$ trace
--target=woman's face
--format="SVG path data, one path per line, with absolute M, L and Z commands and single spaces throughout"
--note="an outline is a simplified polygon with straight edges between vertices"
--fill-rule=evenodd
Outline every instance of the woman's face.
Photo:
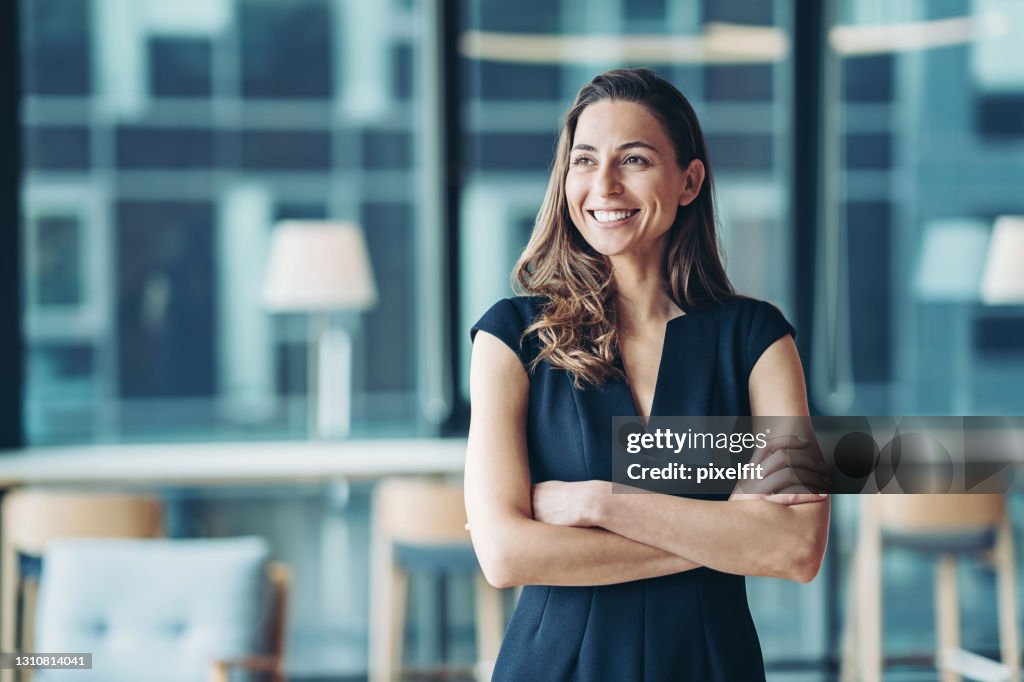
M 586 107 L 579 117 L 571 149 L 565 184 L 565 191 L 571 220 L 590 246 L 605 256 L 659 254 L 664 247 L 664 237 L 672 225 L 680 205 L 687 205 L 696 197 L 704 176 L 703 164 L 695 159 L 686 170 L 680 168 L 672 144 L 659 121 L 642 105 L 627 101 L 603 100 Z

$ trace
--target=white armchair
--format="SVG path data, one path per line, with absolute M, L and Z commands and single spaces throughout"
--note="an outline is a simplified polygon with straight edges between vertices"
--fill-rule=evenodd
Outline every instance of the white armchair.
M 284 597 L 288 572 L 268 565 L 268 549 L 261 537 L 183 540 L 73 539 L 51 541 L 45 550 L 36 625 L 36 650 L 43 653 L 92 653 L 92 670 L 38 670 L 35 682 L 110 682 L 144 680 L 151 682 L 183 682 L 227 679 L 227 668 L 234 665 L 271 674 L 271 679 L 281 680 Z M 270 590 L 267 570 L 277 583 Z

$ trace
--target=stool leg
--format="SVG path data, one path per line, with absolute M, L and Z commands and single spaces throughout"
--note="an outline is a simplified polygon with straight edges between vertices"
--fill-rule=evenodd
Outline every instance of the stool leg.
M 391 606 L 391 564 L 390 555 L 391 547 L 385 538 L 380 537 L 379 529 L 374 528 L 374 535 L 371 540 L 369 614 L 369 653 L 368 658 L 369 682 L 391 682 L 389 643 Z
M 857 682 L 857 657 L 859 653 L 859 643 L 857 639 L 858 621 L 858 608 L 859 600 L 855 598 L 857 582 L 857 560 L 855 559 L 852 563 L 851 575 L 848 579 L 841 650 L 840 673 L 840 682 Z
M 1010 668 L 1013 682 L 1020 680 L 1020 646 L 1017 601 L 1016 573 L 1012 529 L 1008 521 L 1004 519 L 1000 525 L 998 531 L 995 552 L 995 564 L 997 584 L 999 631 L 1002 662 Z
M 857 592 L 861 602 L 858 611 L 856 635 L 860 654 L 858 664 L 861 675 L 860 682 L 880 682 L 882 670 L 882 633 L 883 613 L 881 575 L 881 536 L 869 503 L 861 507 L 866 515 L 861 528 L 861 535 L 857 553 Z
M 23 581 L 23 604 L 19 637 L 21 650 L 28 651 L 36 651 L 35 640 L 35 624 L 38 601 L 39 584 L 36 579 Z M 29 669 L 20 671 L 19 682 L 32 682 L 34 672 Z
M 406 601 L 408 589 L 408 575 L 395 564 L 393 557 L 393 546 L 388 539 L 379 534 L 372 540 L 371 562 L 370 625 L 369 682 L 393 682 L 400 676 L 404 639 Z
M 475 581 L 477 660 L 477 679 L 481 682 L 489 682 L 499 651 L 505 627 L 502 606 L 502 592 L 487 583 L 482 574 L 476 574 Z
M 391 624 L 389 635 L 390 649 L 390 658 L 389 665 L 390 673 L 389 680 L 400 680 L 403 666 L 407 600 L 409 581 L 409 574 L 397 566 L 392 568 L 391 585 L 392 596 L 390 620 Z
M 937 640 L 938 650 L 936 658 L 937 662 L 943 652 L 952 651 L 960 648 L 960 630 L 956 559 L 952 554 L 944 554 L 939 560 L 936 571 L 935 599 L 937 616 Z M 941 682 L 961 682 L 961 676 L 957 672 L 949 670 L 941 670 Z
M 0 570 L 0 576 L 2 580 L 0 587 L 0 635 L 0 651 L 7 652 L 15 652 L 17 620 L 18 585 L 19 581 L 17 559 L 17 553 L 7 542 L 4 537 Z M 14 671 L 10 669 L 0 670 L 0 682 L 12 682 L 14 678 Z

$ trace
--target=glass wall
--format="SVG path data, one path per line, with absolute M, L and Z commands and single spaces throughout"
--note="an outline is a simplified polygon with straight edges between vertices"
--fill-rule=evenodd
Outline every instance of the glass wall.
M 819 237 L 817 300 L 810 381 L 812 397 L 822 410 L 836 414 L 897 415 L 1021 415 L 1024 405 L 1024 305 L 995 301 L 985 287 L 995 226 L 1002 216 L 1024 215 L 1024 66 L 1019 58 L 1024 29 L 1024 4 L 1010 0 L 926 0 L 892 3 L 869 0 L 835 0 L 826 56 L 824 208 Z M 934 650 L 934 560 L 912 552 L 887 551 L 884 573 L 888 655 L 902 656 Z M 963 648 L 997 658 L 996 594 L 991 573 L 976 562 L 960 562 Z M 860 499 L 836 498 L 830 558 L 846 569 L 852 560 Z M 1009 502 L 1014 519 L 1021 518 L 1020 498 Z
M 422 409 L 421 352 L 414 340 L 425 335 L 424 320 L 438 315 L 443 302 L 437 285 L 424 285 L 424 229 L 420 176 L 433 159 L 422 152 L 423 128 L 418 110 L 433 82 L 418 78 L 414 68 L 425 25 L 420 3 L 356 3 L 333 0 L 27 0 L 21 4 L 23 61 L 25 305 L 28 440 L 33 443 L 158 439 L 260 438 L 305 435 L 307 324 L 302 314 L 273 316 L 262 307 L 261 291 L 271 229 L 285 218 L 342 219 L 357 222 L 365 235 L 379 292 L 376 308 L 338 321 L 355 331 L 353 423 L 357 434 L 432 432 Z
M 1024 407 L 1020 388 L 1024 379 L 1024 306 L 995 302 L 982 289 L 994 223 L 1001 216 L 1024 215 L 1024 67 L 1017 56 L 1024 29 L 1024 6 L 1011 0 L 960 0 L 882 3 L 865 0 L 844 0 L 836 3 L 836 25 L 831 29 L 826 130 L 826 195 L 819 263 L 836 265 L 819 274 L 819 312 L 815 337 L 818 362 L 812 370 L 814 397 L 826 412 L 859 414 L 1019 414 Z
M 30 444 L 186 439 L 263 439 L 306 436 L 309 326 L 303 315 L 270 315 L 260 295 L 271 231 L 282 218 L 339 219 L 358 222 L 368 244 L 380 300 L 372 310 L 335 316 L 354 332 L 354 435 L 434 435 L 452 406 L 446 383 L 460 376 L 454 400 L 467 401 L 469 326 L 497 299 L 513 294 L 508 281 L 543 197 L 561 117 L 581 85 L 603 69 L 649 65 L 676 83 L 694 104 L 708 141 L 729 273 L 740 292 L 774 301 L 792 318 L 800 264 L 793 262 L 793 101 L 793 5 L 787 0 L 643 0 L 543 1 L 456 0 L 461 165 L 458 225 L 438 221 L 441 96 L 436 64 L 437 4 L 423 0 L 22 0 L 25 318 L 28 437 Z M 798 329 L 814 406 L 831 414 L 1020 414 L 1024 407 L 1024 304 L 994 303 L 983 287 L 996 221 L 1024 213 L 1024 63 L 1017 57 L 1024 30 L 1024 5 L 1018 0 L 829 0 L 824 51 L 822 170 L 812 328 Z M 793 662 L 819 663 L 831 654 L 827 618 L 840 614 L 829 570 L 850 564 L 857 501 L 836 499 L 829 568 L 809 587 L 752 578 L 749 589 L 769 668 L 785 680 Z M 330 669 L 342 641 L 349 670 L 361 669 L 365 628 L 361 601 L 332 614 L 311 590 L 300 596 L 296 621 L 308 630 L 308 656 Z M 912 587 L 891 609 L 899 646 L 927 648 L 931 632 L 930 564 L 887 556 L 887 576 Z M 965 645 L 979 651 L 994 639 L 991 582 L 964 579 Z M 470 656 L 468 588 L 453 596 L 458 650 Z M 442 284 L 448 231 L 458 239 L 456 310 Z M 335 545 L 326 544 L 323 574 L 330 576 L 332 548 L 357 545 L 334 525 Z M 448 343 L 457 346 L 460 372 L 446 366 Z M 320 502 L 309 500 L 308 525 L 315 528 Z M 455 317 L 458 337 L 447 339 L 444 319 Z M 366 512 L 368 492 L 354 506 Z

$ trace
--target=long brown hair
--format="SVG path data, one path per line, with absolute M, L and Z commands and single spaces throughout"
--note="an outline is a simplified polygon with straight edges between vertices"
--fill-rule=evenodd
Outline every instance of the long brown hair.
M 685 170 L 693 159 L 700 159 L 705 167 L 705 179 L 697 197 L 688 206 L 680 206 L 669 232 L 662 273 L 669 297 L 683 309 L 695 309 L 736 297 L 722 263 L 716 231 L 713 181 L 702 131 L 692 106 L 676 87 L 650 70 L 639 68 L 608 71 L 599 75 L 581 89 L 564 119 L 545 197 L 529 241 L 513 271 L 513 286 L 521 293 L 544 296 L 547 300 L 535 322 L 523 334 L 537 334 L 540 350 L 530 369 L 546 359 L 552 366 L 572 373 L 576 386 L 601 385 L 607 380 L 624 376 L 617 365 L 619 331 L 613 302 L 615 290 L 610 261 L 587 244 L 570 219 L 565 190 L 570 153 L 579 117 L 587 106 L 608 99 L 642 104 L 660 122 L 673 145 L 679 167 Z

